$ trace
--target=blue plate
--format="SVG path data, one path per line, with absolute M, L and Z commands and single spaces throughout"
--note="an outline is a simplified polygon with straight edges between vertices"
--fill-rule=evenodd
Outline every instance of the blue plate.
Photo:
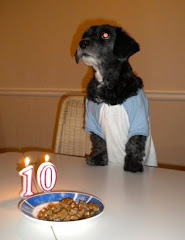
M 79 222 L 88 220 L 93 219 L 101 214 L 104 208 L 104 206 L 100 199 L 99 199 L 94 196 L 85 193 L 75 192 L 48 192 L 50 193 L 46 193 L 38 194 L 23 200 L 19 205 L 19 209 L 24 215 L 32 220 L 42 222 L 48 222 L 49 224 L 56 223 L 64 223 L 64 221 L 58 222 L 40 220 L 37 217 L 38 212 L 46 205 L 51 202 L 56 202 L 60 201 L 65 198 L 70 198 L 74 200 L 77 204 L 80 200 L 87 202 L 86 203 L 90 202 L 95 203 L 99 206 L 99 211 L 93 216 L 89 218 L 73 221 L 66 221 L 65 223 Z

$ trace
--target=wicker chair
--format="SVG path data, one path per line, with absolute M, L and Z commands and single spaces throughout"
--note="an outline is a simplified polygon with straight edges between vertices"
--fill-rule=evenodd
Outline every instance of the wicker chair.
M 84 103 L 85 97 L 83 96 L 67 96 L 62 102 L 60 109 L 59 120 L 58 120 L 56 136 L 54 151 L 56 153 L 69 155 L 80 156 L 84 157 L 85 156 L 89 154 L 90 154 L 91 148 L 90 134 L 86 133 L 84 129 Z

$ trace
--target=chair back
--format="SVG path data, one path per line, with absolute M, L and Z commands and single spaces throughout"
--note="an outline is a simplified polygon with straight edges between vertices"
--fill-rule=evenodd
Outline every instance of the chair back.
M 58 122 L 56 136 L 54 151 L 55 153 L 71 155 L 77 156 L 81 156 L 83 157 L 90 154 L 92 145 L 91 144 L 90 138 L 90 134 L 86 133 L 84 129 L 84 123 L 85 101 L 85 97 L 83 96 L 67 96 L 63 101 L 60 108 L 60 112 Z

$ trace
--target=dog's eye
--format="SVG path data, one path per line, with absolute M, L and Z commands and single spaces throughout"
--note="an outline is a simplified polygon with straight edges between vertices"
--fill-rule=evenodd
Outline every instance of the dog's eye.
M 102 38 L 105 39 L 109 39 L 109 34 L 105 32 L 102 34 Z

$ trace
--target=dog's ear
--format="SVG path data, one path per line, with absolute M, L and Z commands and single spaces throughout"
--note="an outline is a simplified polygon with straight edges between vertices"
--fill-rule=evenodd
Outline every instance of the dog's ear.
M 116 31 L 116 37 L 114 46 L 113 53 L 115 56 L 117 58 L 122 61 L 127 60 L 128 60 L 128 58 L 140 50 L 139 45 L 138 43 L 125 32 L 120 28 L 117 28 Z

